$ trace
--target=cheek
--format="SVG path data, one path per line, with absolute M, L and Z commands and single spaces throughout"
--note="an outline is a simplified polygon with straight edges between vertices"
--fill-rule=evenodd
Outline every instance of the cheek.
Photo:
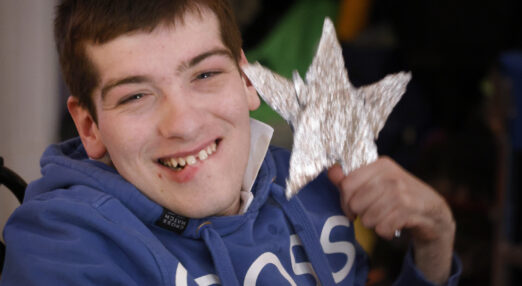
M 245 94 L 236 91 L 235 93 L 231 92 L 221 98 L 218 103 L 214 105 L 216 109 L 215 110 L 223 116 L 228 118 L 236 123 L 238 123 L 245 119 L 249 117 L 249 110 L 248 105 Z
M 112 120 L 108 121 L 111 124 L 105 124 L 104 128 L 101 131 L 102 140 L 104 141 L 108 151 L 113 161 L 127 161 L 131 158 L 139 158 L 139 152 L 145 142 L 143 142 L 145 138 L 150 138 L 151 134 L 147 134 L 153 127 L 145 128 L 145 122 L 141 120 L 129 120 L 125 118 L 122 119 L 118 118 L 112 118 Z

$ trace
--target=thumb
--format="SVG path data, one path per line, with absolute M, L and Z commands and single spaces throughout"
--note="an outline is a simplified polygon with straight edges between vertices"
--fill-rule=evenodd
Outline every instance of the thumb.
M 342 208 L 345 214 L 349 219 L 349 220 L 353 221 L 356 219 L 357 215 L 351 210 L 344 197 L 345 193 L 342 189 L 342 182 L 345 177 L 346 177 L 343 172 L 342 167 L 338 164 L 336 164 L 329 168 L 327 173 L 328 177 L 333 184 L 339 189 L 340 193 L 341 208 Z
M 328 177 L 332 183 L 338 187 L 340 187 L 340 185 L 342 181 L 345 176 L 340 165 L 338 164 L 336 164 L 329 168 L 327 173 Z

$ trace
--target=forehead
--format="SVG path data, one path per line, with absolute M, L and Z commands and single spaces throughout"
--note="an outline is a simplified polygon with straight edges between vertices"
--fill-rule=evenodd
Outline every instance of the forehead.
M 227 49 L 222 41 L 218 20 L 214 13 L 202 8 L 200 12 L 188 12 L 172 25 L 162 24 L 151 31 L 139 31 L 128 33 L 102 44 L 86 44 L 86 54 L 96 70 L 101 85 L 106 80 L 106 76 L 117 77 L 128 76 L 128 73 L 163 71 L 164 68 L 171 68 L 175 65 L 179 65 L 210 49 Z

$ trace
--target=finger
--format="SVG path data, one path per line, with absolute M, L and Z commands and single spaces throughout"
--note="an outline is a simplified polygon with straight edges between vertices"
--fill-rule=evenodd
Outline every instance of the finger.
M 377 180 L 382 174 L 386 174 L 388 171 L 383 165 L 383 159 L 378 158 L 380 159 L 367 165 L 359 167 L 359 168 L 352 171 L 343 179 L 341 183 L 346 184 L 353 189 L 357 189 L 361 187 L 369 182 Z
M 407 218 L 404 224 L 404 228 L 411 230 L 412 235 L 416 241 L 434 241 L 441 234 L 437 232 L 437 228 L 435 226 L 435 222 L 430 218 L 420 215 L 415 215 Z
M 351 209 L 349 205 L 349 201 L 351 197 L 351 192 L 346 191 L 349 188 L 347 183 L 343 188 L 343 181 L 346 177 L 343 172 L 341 167 L 338 163 L 329 168 L 327 174 L 332 183 L 337 186 L 340 194 L 340 199 L 341 207 L 344 213 L 349 220 L 353 221 L 358 217 Z
M 348 219 L 352 221 L 355 220 L 356 216 L 349 207 L 348 202 L 348 198 L 346 192 L 342 188 L 342 180 L 346 177 L 343 172 L 341 167 L 338 163 L 328 169 L 327 175 L 331 182 L 337 187 L 339 191 L 341 207 L 344 213 Z
M 346 216 L 350 221 L 354 221 L 357 217 L 357 215 L 351 209 L 349 205 L 348 201 L 346 197 L 346 193 L 344 192 L 340 192 L 340 197 L 341 207 L 343 211 Z
M 356 218 L 357 214 L 361 212 L 366 208 L 367 204 L 361 205 L 352 202 L 352 197 L 362 189 L 365 189 L 361 186 L 375 179 L 374 173 L 372 170 L 376 168 L 376 166 L 361 167 L 360 169 L 353 171 L 349 174 L 345 176 L 340 165 L 337 164 L 328 169 L 328 178 L 338 187 L 341 197 L 341 206 L 346 216 L 352 220 Z M 375 195 L 373 198 L 368 198 L 363 201 L 368 202 L 375 199 Z M 356 207 L 357 211 L 354 211 L 354 207 Z
M 388 216 L 389 216 L 391 212 L 398 208 L 399 203 L 392 198 L 391 200 L 388 195 L 381 195 L 372 203 L 364 213 L 360 214 L 361 221 L 365 227 L 370 228 L 374 228 L 379 222 L 384 220 Z
M 345 176 L 340 165 L 338 164 L 336 164 L 329 168 L 327 173 L 328 177 L 333 184 L 339 187 L 340 187 L 341 182 L 344 178 Z
M 362 186 L 351 194 L 351 198 L 349 198 L 349 205 L 352 211 L 359 215 L 362 215 L 368 212 L 368 211 L 382 196 L 386 197 L 385 191 L 385 186 L 371 182 L 367 182 L 366 184 Z
M 383 220 L 379 221 L 375 227 L 375 232 L 381 237 L 390 240 L 394 238 L 396 230 L 403 230 L 405 225 L 406 219 L 406 213 L 400 210 L 395 209 L 386 216 Z

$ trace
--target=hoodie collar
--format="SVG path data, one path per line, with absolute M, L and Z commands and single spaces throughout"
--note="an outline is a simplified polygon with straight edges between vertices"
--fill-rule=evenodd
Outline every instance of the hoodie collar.
M 250 121 L 250 148 L 249 157 L 243 180 L 241 194 L 241 206 L 239 214 L 244 214 L 250 205 L 253 199 L 252 187 L 260 169 L 267 152 L 273 133 L 273 128 L 262 122 L 251 118 Z

